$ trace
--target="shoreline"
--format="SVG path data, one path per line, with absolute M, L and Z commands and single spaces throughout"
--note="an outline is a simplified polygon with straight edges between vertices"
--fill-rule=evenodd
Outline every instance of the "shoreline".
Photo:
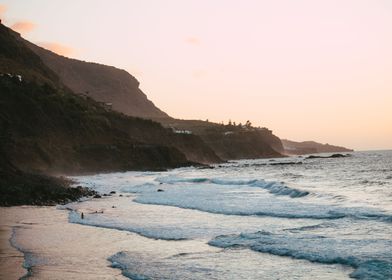
M 232 274 L 242 267 L 240 262 L 234 270 L 228 268 L 239 258 L 244 259 L 252 263 L 264 263 L 263 270 L 258 272 L 259 277 L 254 279 L 270 279 L 261 277 L 265 271 L 270 276 L 275 275 L 275 270 L 281 268 L 282 263 L 290 267 L 295 263 L 309 272 L 315 269 L 319 271 L 325 271 L 329 267 L 338 279 L 347 279 L 343 276 L 353 272 L 351 268 L 338 265 L 327 265 L 319 264 L 315 266 L 307 261 L 288 258 L 246 250 L 227 250 L 209 245 L 206 239 L 177 240 L 177 241 L 149 238 L 134 232 L 79 224 L 69 222 L 69 210 L 51 206 L 17 206 L 0 208 L 2 219 L 0 225 L 1 229 L 8 226 L 8 231 L 3 231 L 7 237 L 2 239 L 2 246 L 7 245 L 9 250 L 18 256 L 13 263 L 6 264 L 3 257 L 0 262 L 0 279 L 92 279 L 119 279 L 124 280 L 132 278 L 127 266 L 123 266 L 115 259 L 124 254 L 130 254 L 137 263 L 139 258 L 145 259 L 149 263 L 159 265 L 159 261 L 179 258 L 186 262 L 188 256 L 205 256 L 209 260 L 203 265 L 210 269 L 215 269 L 215 261 L 219 258 L 223 257 L 225 261 L 218 261 L 218 270 L 223 271 L 229 269 Z M 81 208 L 76 210 L 98 209 L 106 204 L 112 205 L 114 201 L 111 196 L 106 199 L 100 199 L 95 202 L 93 208 Z M 138 211 L 147 212 L 153 208 L 157 211 L 160 206 L 140 204 L 135 211 L 138 216 Z M 190 213 L 192 210 L 174 208 L 173 211 L 178 212 Z M 208 213 L 199 213 L 200 217 L 215 216 Z M 118 197 L 117 199 L 128 199 L 125 197 Z M 107 211 L 112 208 L 104 207 Z
M 83 252 L 80 256 L 81 262 L 79 267 L 73 267 L 69 264 L 67 264 L 68 256 L 72 255 L 72 251 L 76 252 L 80 242 L 74 242 L 71 240 L 78 240 L 85 243 L 89 238 L 90 232 L 94 230 L 89 227 L 85 227 L 75 224 L 68 223 L 68 211 L 57 210 L 55 206 L 16 206 L 12 207 L 1 207 L 2 218 L 0 226 L 1 232 L 0 248 L 2 252 L 0 260 L 0 279 L 25 279 L 25 277 L 31 279 L 67 279 L 78 278 L 82 274 L 84 279 L 128 279 L 121 275 L 121 271 L 111 267 L 107 257 L 111 255 L 109 251 L 107 256 L 102 251 L 99 253 L 93 249 L 99 247 L 98 244 L 90 245 L 91 251 Z M 82 264 L 87 262 L 91 263 L 92 267 L 87 267 Z M 72 231 L 72 237 L 68 236 L 67 240 L 63 239 Z M 61 262 L 61 257 L 65 257 L 65 261 Z M 62 230 L 66 235 L 61 235 Z M 90 255 L 90 260 L 88 260 L 88 255 Z M 99 255 L 103 257 L 98 258 Z
M 14 234 L 14 228 L 21 225 L 17 222 L 17 217 L 13 217 L 12 219 L 7 215 L 1 215 L 0 232 L 0 279 L 18 279 L 22 278 L 26 276 L 29 271 L 23 267 L 24 263 L 24 253 L 19 250 L 13 246 L 12 241 Z M 4 209 L 10 209 L 16 207 L 0 207 L 0 212 L 3 212 Z
M 0 261 L 0 279 L 54 279 L 114 279 L 129 280 L 120 268 L 115 266 L 110 262 L 109 258 L 120 252 L 130 250 L 138 255 L 147 252 L 154 252 L 157 247 L 166 249 L 156 253 L 162 257 L 166 257 L 191 252 L 220 251 L 220 249 L 211 247 L 202 241 L 192 241 L 186 240 L 176 242 L 174 247 L 172 242 L 163 240 L 153 240 L 132 232 L 69 223 L 68 218 L 69 210 L 61 210 L 53 206 L 16 206 L 12 207 L 0 207 L 1 216 L 0 227 L 1 231 L 0 246 L 1 250 Z

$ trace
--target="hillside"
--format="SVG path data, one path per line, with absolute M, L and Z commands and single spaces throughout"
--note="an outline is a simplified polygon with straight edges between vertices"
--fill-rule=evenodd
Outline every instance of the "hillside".
M 99 102 L 108 103 L 115 110 L 130 116 L 134 116 L 144 118 L 165 118 L 169 117 L 168 115 L 156 107 L 139 88 L 139 82 L 126 71 L 110 66 L 94 63 L 81 61 L 58 55 L 50 51 L 24 40 L 24 43 L 39 56 L 47 67 L 57 74 L 63 84 L 70 88 L 74 93 L 88 96 Z
M 164 126 L 174 128 L 172 129 L 183 131 L 188 131 L 197 135 L 210 147 L 211 147 L 218 156 L 225 160 L 252 159 L 256 158 L 281 157 L 284 150 L 283 146 L 279 138 L 273 134 L 271 130 L 264 128 L 257 128 L 250 126 L 229 125 L 224 125 L 211 122 L 194 120 L 163 119 L 159 120 Z
M 312 141 L 297 142 L 285 139 L 280 140 L 282 141 L 285 151 L 286 154 L 297 155 L 317 153 L 322 153 L 345 152 L 350 152 L 354 150 L 343 147 L 326 144 L 323 144 Z
M 55 95 L 59 104 L 54 105 L 60 107 L 51 112 L 54 114 L 59 111 L 64 112 L 63 119 L 69 118 L 70 113 L 76 114 L 72 117 L 85 125 L 86 125 L 86 112 L 93 112 L 99 116 L 88 116 L 95 120 L 103 120 L 107 127 L 106 133 L 102 133 L 104 138 L 108 138 L 107 133 L 113 137 L 120 134 L 129 139 L 127 141 L 138 142 L 138 147 L 144 145 L 143 149 L 147 149 L 145 145 L 156 146 L 162 146 L 172 149 L 179 150 L 184 153 L 188 161 L 205 163 L 220 162 L 220 160 L 212 150 L 198 137 L 194 135 L 187 136 L 175 134 L 169 129 L 163 128 L 160 124 L 138 118 L 130 117 L 109 109 L 101 103 L 95 101 L 87 96 L 76 95 L 70 90 L 68 85 L 64 85 L 55 73 L 46 66 L 40 59 L 40 57 L 33 52 L 25 45 L 27 41 L 23 39 L 16 33 L 1 24 L 2 47 L 0 55 L 0 61 L 4 61 L 0 69 L 1 73 L 9 73 L 6 65 L 16 65 L 11 73 L 20 74 L 23 78 L 23 82 L 31 83 L 28 86 L 23 83 L 17 85 L 16 91 L 20 90 L 28 92 L 31 89 L 25 87 L 31 87 L 38 92 L 36 95 L 25 95 L 20 99 L 24 102 L 29 98 L 43 98 L 35 101 L 34 105 L 43 106 L 43 100 L 49 100 L 53 101 L 54 98 L 49 99 L 47 95 L 44 99 L 45 92 L 55 92 L 60 93 Z M 7 106 L 7 109 L 15 109 L 9 112 L 16 116 L 21 103 L 14 102 L 13 106 Z M 154 169 L 164 163 L 160 161 L 154 161 Z M 91 138 L 95 141 L 100 141 L 96 133 Z M 60 125 L 59 130 L 64 129 L 63 134 L 67 133 L 66 127 Z M 18 56 L 12 55 L 14 49 L 18 49 Z M 136 168 L 140 165 L 136 163 L 129 168 Z M 11 100 L 5 100 L 4 104 L 10 104 Z M 100 131 L 106 130 L 106 127 L 99 127 Z M 27 106 L 32 112 L 36 112 L 32 107 Z M 85 133 L 85 130 L 81 129 L 80 133 Z M 49 113 L 47 119 L 52 118 Z M 34 68 L 29 64 L 35 64 Z M 48 124 L 42 124 L 44 128 Z M 89 141 L 87 136 L 84 140 Z M 72 129 L 77 129 L 73 125 Z M 64 106 L 70 106 L 66 109 Z M 39 111 L 40 108 L 34 108 Z M 10 97 L 15 98 L 12 94 Z M 42 88 L 38 88 L 39 84 Z M 114 130 L 120 132 L 112 132 Z M 166 166 L 162 165 L 162 169 Z M 20 115 L 21 120 L 23 115 Z
M 190 160 L 205 163 L 217 162 L 220 156 L 223 160 L 280 156 L 283 148 L 278 137 L 266 131 L 259 132 L 244 130 L 228 137 L 224 134 L 226 130 L 222 130 L 219 124 L 201 121 L 179 120 L 171 118 L 154 105 L 139 88 L 139 82 L 132 76 L 125 71 L 114 67 L 67 58 L 59 55 L 26 41 L 23 42 L 40 57 L 46 66 L 58 75 L 62 83 L 76 93 L 82 96 L 87 96 L 99 102 L 107 104 L 114 110 L 130 116 L 152 119 L 171 129 L 192 131 L 191 135 L 178 133 L 177 138 L 182 138 L 179 145 L 174 145 L 185 153 Z M 163 139 L 165 145 L 171 142 Z M 214 158 L 212 154 L 219 156 Z
M 61 87 L 58 76 L 43 63 L 39 56 L 35 55 L 20 42 L 19 34 L 1 24 L 0 25 L 0 73 L 17 73 L 22 76 L 27 80 L 33 81 L 38 84 L 43 84 L 45 83 L 51 86 Z
M 179 135 L 157 123 L 150 120 L 127 116 L 123 114 L 109 109 L 91 98 L 74 94 L 69 88 L 63 84 L 56 74 L 43 63 L 39 56 L 25 46 L 24 40 L 16 33 L 0 24 L 0 171 L 1 177 L 0 184 L 1 204 L 57 202 L 68 199 L 74 199 L 88 192 L 83 189 L 65 189 L 68 183 L 46 175 L 73 174 L 137 170 L 160 170 L 190 165 L 196 162 L 217 162 L 221 161 L 211 149 L 196 135 Z M 25 198 L 17 201 L 17 197 Z
M 17 167 L 26 171 L 50 173 L 73 174 L 83 172 L 95 172 L 118 171 L 141 169 L 160 169 L 180 166 L 187 163 L 186 157 L 175 148 L 153 143 L 147 139 L 142 143 L 142 134 L 132 138 L 119 124 L 126 122 L 127 126 L 137 128 L 142 127 L 164 137 L 168 132 L 158 124 L 151 121 L 127 117 L 116 113 L 107 112 L 101 107 L 81 98 L 46 85 L 41 86 L 32 82 L 22 81 L 15 77 L 1 76 L 0 81 L 0 119 L 3 138 L 2 144 L 5 148 L 6 157 Z

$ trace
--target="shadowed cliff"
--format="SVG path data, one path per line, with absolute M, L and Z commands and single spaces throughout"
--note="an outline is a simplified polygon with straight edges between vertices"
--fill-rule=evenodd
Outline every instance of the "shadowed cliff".
M 125 71 L 109 66 L 81 61 L 64 57 L 25 41 L 28 47 L 41 57 L 43 62 L 60 77 L 61 82 L 78 94 L 88 96 L 97 101 L 106 103 L 114 110 L 130 116 L 152 119 L 174 130 L 190 130 L 192 134 L 177 133 L 177 138 L 183 139 L 174 146 L 186 154 L 189 160 L 205 163 L 217 162 L 219 157 L 224 160 L 281 156 L 283 149 L 278 137 L 267 131 L 236 130 L 235 134 L 227 136 L 227 129 L 223 129 L 217 124 L 202 121 L 178 120 L 171 118 L 154 105 L 139 88 L 139 82 L 132 76 Z M 161 139 L 160 143 L 168 144 L 168 139 Z M 214 160 L 212 153 L 218 156 Z M 206 145 L 211 152 L 206 152 Z
M 180 166 L 192 162 L 212 163 L 221 161 L 212 150 L 198 137 L 194 135 L 186 137 L 176 134 L 157 123 L 150 120 L 127 116 L 110 109 L 103 104 L 83 95 L 73 94 L 68 85 L 64 85 L 55 73 L 44 64 L 38 56 L 25 45 L 26 41 L 15 32 L 0 24 L 0 49 L 1 99 L 1 125 L 8 127 L 12 133 L 6 134 L 12 137 L 14 142 L 19 141 L 21 149 L 15 149 L 11 159 L 15 161 L 22 158 L 17 166 L 30 167 L 37 170 L 53 169 L 59 172 L 98 172 L 114 170 L 157 169 Z M 16 154 L 17 150 L 26 150 L 24 156 Z M 68 165 L 73 156 L 80 158 L 73 163 Z M 56 154 L 58 159 L 43 160 Z M 33 152 L 33 145 L 42 147 Z M 34 154 L 40 149 L 38 156 Z M 100 155 L 103 160 L 97 160 Z

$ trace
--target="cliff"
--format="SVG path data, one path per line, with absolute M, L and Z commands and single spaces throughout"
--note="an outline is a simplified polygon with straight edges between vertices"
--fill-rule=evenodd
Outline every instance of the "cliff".
M 50 51 L 40 47 L 25 40 L 24 43 L 39 56 L 47 67 L 57 74 L 63 84 L 70 88 L 74 93 L 88 96 L 99 102 L 110 103 L 113 109 L 126 115 L 144 118 L 165 118 L 169 116 L 155 106 L 139 88 L 139 82 L 126 71 L 110 66 L 73 59 L 58 55 Z
M 75 129 L 74 134 L 80 133 L 84 138 L 78 136 L 79 142 L 83 143 L 84 151 L 101 141 L 104 145 L 112 146 L 114 139 L 103 140 L 111 135 L 118 140 L 117 135 L 122 135 L 136 150 L 130 155 L 126 165 L 120 166 L 115 159 L 107 166 L 107 170 L 121 170 L 175 167 L 184 164 L 183 160 L 177 164 L 151 158 L 149 163 L 140 161 L 143 155 L 156 155 L 164 151 L 150 153 L 151 148 L 170 149 L 166 156 L 180 153 L 185 155 L 187 162 L 213 163 L 221 161 L 211 149 L 197 136 L 193 135 L 185 137 L 174 133 L 169 129 L 165 129 L 158 123 L 143 119 L 128 116 L 111 109 L 85 95 L 74 94 L 69 85 L 65 85 L 57 75 L 42 62 L 41 58 L 30 49 L 34 45 L 21 38 L 17 33 L 0 24 L 0 73 L 22 76 L 23 82 L 19 83 L 13 83 L 7 82 L 0 97 L 3 99 L 4 108 L 3 115 L 8 111 L 10 127 L 14 127 L 16 119 L 11 118 L 19 118 L 18 124 L 25 123 L 23 129 L 31 130 L 38 129 L 42 130 L 56 128 L 58 132 L 67 136 L 70 128 Z M 110 67 L 76 61 L 60 57 L 48 51 L 44 51 L 72 64 L 85 65 L 86 71 L 101 67 L 103 76 L 111 69 L 118 74 L 124 75 L 125 83 L 134 84 L 128 90 L 137 90 L 138 81 L 124 71 Z M 37 123 L 29 123 L 30 119 L 39 113 L 41 116 L 40 120 L 64 122 L 72 117 L 75 123 L 68 123 L 68 127 L 61 124 Z M 144 101 L 146 106 L 151 105 L 152 111 L 155 107 L 139 90 L 133 93 L 139 99 Z M 86 133 L 85 127 L 77 128 L 80 122 L 86 126 L 91 123 L 95 126 L 89 129 L 95 133 L 87 138 Z M 94 161 L 79 164 L 81 172 L 88 166 L 92 168 Z M 68 137 L 57 137 L 53 142 L 60 140 L 65 143 Z M 95 82 L 100 82 L 99 88 L 105 88 L 102 78 Z M 82 72 L 83 66 L 77 76 L 82 77 L 87 74 Z M 150 109 L 142 109 L 145 114 L 152 114 Z M 97 171 L 105 170 L 104 160 L 101 167 Z M 104 158 L 114 158 L 115 154 Z M 142 106 L 133 104 L 141 110 Z M 70 138 L 71 143 L 77 139 Z M 68 171 L 65 166 L 62 171 Z M 8 91 L 15 91 L 14 95 Z M 136 156 L 139 151 L 142 155 Z M 30 112 L 31 117 L 25 113 Z M 100 135 L 95 131 L 100 130 Z M 128 153 L 123 153 L 123 158 Z M 116 78 L 122 79 L 121 75 Z
M 326 144 L 323 144 L 312 141 L 295 142 L 290 140 L 283 139 L 280 141 L 282 141 L 284 148 L 286 154 L 295 155 L 309 154 L 316 153 L 323 153 L 344 152 L 351 152 L 354 150 L 343 147 Z
M 279 156 L 283 149 L 279 138 L 271 133 L 244 131 L 228 137 L 223 137 L 224 133 L 221 129 L 211 130 L 211 126 L 220 128 L 218 124 L 199 121 L 184 121 L 171 118 L 153 104 L 139 88 L 139 82 L 132 76 L 125 71 L 114 67 L 67 58 L 59 55 L 26 41 L 23 42 L 40 57 L 45 65 L 59 77 L 60 81 L 74 92 L 82 96 L 87 96 L 97 101 L 109 104 L 112 109 L 126 115 L 155 120 L 169 128 L 191 130 L 192 135 L 176 134 L 176 140 L 164 138 L 152 142 L 168 145 L 173 145 L 185 154 L 189 160 L 204 163 L 220 162 L 220 158 L 225 160 L 232 159 L 255 158 L 264 157 Z M 197 123 L 198 130 L 193 125 Z M 148 132 L 143 135 L 149 137 Z M 222 140 L 222 145 L 218 144 Z
M 204 144 L 199 137 L 193 135 L 188 137 L 176 134 L 159 124 L 150 120 L 132 117 L 109 109 L 88 97 L 74 94 L 58 77 L 55 73 L 44 64 L 38 55 L 25 46 L 25 41 L 18 34 L 0 24 L 0 122 L 2 154 L 16 168 L 30 172 L 57 173 L 71 174 L 83 172 L 100 172 L 130 170 L 162 169 L 188 165 L 192 162 L 219 162 L 220 160 L 212 150 Z M 189 152 L 188 156 L 183 153 Z
M 228 160 L 249 159 L 275 157 L 281 157 L 284 150 L 280 139 L 272 133 L 272 131 L 265 128 L 256 128 L 251 126 L 247 127 L 246 126 L 224 125 L 211 122 L 192 120 L 161 119 L 160 121 L 164 126 L 173 128 L 174 130 L 185 131 L 198 135 L 221 159 Z
M 187 157 L 176 148 L 154 143 L 148 139 L 143 139 L 142 135 L 133 138 L 116 123 L 125 121 L 129 127 L 143 127 L 167 138 L 167 130 L 152 121 L 128 117 L 112 112 L 108 112 L 97 104 L 52 87 L 27 81 L 21 81 L 16 77 L 2 76 L 0 80 L 0 126 L 2 138 L 3 154 L 13 165 L 22 170 L 30 172 L 72 174 L 88 172 L 98 172 L 170 168 L 188 164 Z

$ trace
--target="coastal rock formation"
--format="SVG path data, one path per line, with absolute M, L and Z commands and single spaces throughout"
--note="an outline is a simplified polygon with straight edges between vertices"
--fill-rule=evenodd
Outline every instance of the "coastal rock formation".
M 27 41 L 23 42 L 39 56 L 47 67 L 58 75 L 61 82 L 75 93 L 82 96 L 91 98 L 109 108 L 129 116 L 134 116 L 153 120 L 161 123 L 168 128 L 177 128 L 191 133 L 176 133 L 176 140 L 164 138 L 157 138 L 152 142 L 167 145 L 172 145 L 185 154 L 188 160 L 195 162 L 206 163 L 218 162 L 221 160 L 268 157 L 280 156 L 284 149 L 279 138 L 266 130 L 257 132 L 243 131 L 232 136 L 224 137 L 218 124 L 196 121 L 200 129 L 194 129 L 194 121 L 178 120 L 172 118 L 155 106 L 139 88 L 139 83 L 135 78 L 125 71 L 114 67 L 67 58 L 35 45 Z M 143 136 L 148 136 L 150 131 Z M 219 128 L 214 130 L 210 128 Z
M 71 89 L 75 93 L 83 96 L 87 96 L 112 108 L 117 111 L 130 116 L 134 116 L 144 118 L 165 118 L 169 117 L 168 115 L 155 106 L 139 88 L 139 82 L 134 77 L 124 70 L 110 66 L 73 59 L 62 56 L 40 47 L 25 40 L 24 43 L 40 57 L 46 66 L 58 75 L 62 83 Z
M 188 131 L 198 136 L 221 158 L 225 160 L 252 159 L 258 158 L 277 157 L 282 156 L 284 150 L 280 139 L 267 128 L 257 128 L 249 126 L 249 127 L 237 125 L 224 125 L 211 122 L 194 120 L 162 119 L 156 120 L 160 122 L 165 126 L 172 128 L 177 131 Z
M 44 64 L 38 56 L 25 45 L 26 41 L 15 32 L 1 24 L 0 29 L 0 39 L 1 109 L 0 122 L 6 143 L 13 143 L 6 151 L 16 166 L 27 170 L 64 173 L 95 172 L 129 170 L 162 169 L 188 165 L 194 162 L 209 163 L 221 161 L 211 149 L 195 135 L 181 136 L 150 120 L 127 116 L 109 109 L 91 98 L 74 94 L 67 85 L 63 84 L 56 74 Z
M 284 151 L 286 154 L 293 155 L 297 155 L 317 153 L 330 153 L 347 152 L 351 152 L 354 150 L 343 147 L 326 144 L 323 144 L 312 141 L 297 142 L 285 139 L 280 140 L 282 141 L 284 147 Z

